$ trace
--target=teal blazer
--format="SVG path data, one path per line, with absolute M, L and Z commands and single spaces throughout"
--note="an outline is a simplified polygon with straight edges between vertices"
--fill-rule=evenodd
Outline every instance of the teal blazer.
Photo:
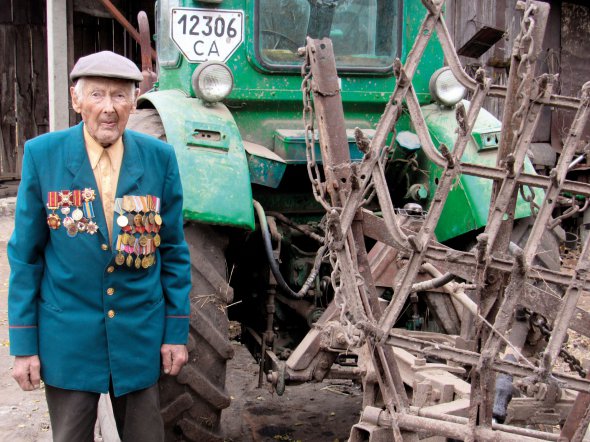
M 108 391 L 111 377 L 116 397 L 157 383 L 160 372 L 160 348 L 163 343 L 186 345 L 189 325 L 190 258 L 183 231 L 182 208 L 182 190 L 175 153 L 172 147 L 154 138 L 127 129 L 123 134 L 124 152 L 116 193 L 116 197 L 153 195 L 161 199 L 161 243 L 155 254 L 155 262 L 147 268 L 116 264 L 116 243 L 120 228 L 113 219 L 113 243 L 109 243 L 108 231 L 100 197 L 85 147 L 82 123 L 67 130 L 42 135 L 26 142 L 20 186 L 17 199 L 14 231 L 8 245 L 8 257 L 11 270 L 8 301 L 11 355 L 40 355 L 42 380 L 49 385 L 65 389 L 104 393 Z M 70 238 L 66 228 L 50 229 L 47 219 L 52 212 L 47 206 L 48 192 L 87 188 L 95 189 L 94 220 L 98 226 L 97 234 L 80 233 Z

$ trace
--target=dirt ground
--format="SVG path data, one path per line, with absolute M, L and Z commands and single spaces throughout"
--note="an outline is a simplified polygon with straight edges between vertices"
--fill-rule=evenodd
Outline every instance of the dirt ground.
M 347 381 L 333 381 L 287 388 L 285 394 L 280 397 L 272 393 L 265 387 L 257 388 L 258 366 L 245 348 L 235 341 L 235 357 L 229 361 L 227 387 L 233 403 L 222 415 L 226 442 L 277 441 L 299 441 L 303 442 L 326 441 L 333 442 L 347 440 L 351 426 L 358 421 L 362 398 L 360 389 Z M 7 306 L 7 296 L 9 269 L 6 256 L 6 245 L 13 228 L 14 222 L 12 216 L 0 216 L 0 442 L 48 442 L 52 440 L 46 402 L 43 389 L 30 392 L 22 392 L 11 376 L 12 358 L 9 353 Z
M 288 386 L 284 395 L 280 397 L 270 392 L 267 387 L 257 388 L 258 366 L 245 348 L 235 341 L 235 355 L 228 365 L 227 389 L 232 398 L 232 404 L 221 416 L 226 442 L 281 441 L 298 441 L 305 442 L 326 441 L 331 442 L 348 440 L 351 425 L 358 421 L 362 400 L 362 393 L 358 387 L 347 381 L 331 381 L 318 384 L 307 384 L 300 386 Z M 6 245 L 14 225 L 13 217 L 0 215 L 0 441 L 21 442 L 46 442 L 52 440 L 48 413 L 43 389 L 31 392 L 22 392 L 11 376 L 12 358 L 9 353 L 7 309 L 7 294 L 9 269 L 6 256 Z M 590 339 L 573 333 L 567 345 L 568 350 L 581 360 L 590 357 Z M 579 304 L 584 308 L 590 310 L 590 297 L 586 294 Z M 560 369 L 566 372 L 571 371 L 567 364 L 560 364 Z

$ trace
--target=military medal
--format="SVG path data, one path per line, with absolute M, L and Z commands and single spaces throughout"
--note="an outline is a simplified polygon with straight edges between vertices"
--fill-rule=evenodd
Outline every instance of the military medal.
M 155 247 L 159 247 L 161 243 L 161 238 L 159 234 L 157 233 L 156 233 L 153 238 L 153 242 Z
M 90 234 L 90 235 L 94 235 L 98 230 L 99 227 L 98 226 L 94 221 L 90 220 L 86 226 L 86 232 Z
M 76 208 L 72 213 L 72 218 L 76 221 L 78 221 L 82 219 L 83 217 L 83 211 L 78 208 Z
M 125 258 L 122 252 L 124 246 L 123 243 L 123 235 L 119 234 L 117 238 L 117 242 L 116 247 L 118 253 L 115 258 L 115 263 L 120 266 L 124 264 L 125 262 Z
M 81 190 L 74 190 L 72 193 L 73 202 L 71 203 L 77 208 L 72 212 L 71 216 L 74 221 L 80 221 L 83 217 L 83 213 L 80 207 L 82 204 L 82 194 Z
M 72 224 L 71 222 L 66 228 L 68 236 L 73 238 L 74 237 L 78 234 L 78 228 L 75 221 L 72 220 Z M 65 226 L 65 222 L 64 220 L 64 224 Z
M 70 213 L 70 205 L 72 204 L 72 200 L 71 199 L 72 195 L 70 191 L 68 190 L 63 190 L 58 193 L 59 204 L 61 208 L 60 210 L 62 214 L 67 215 Z
M 135 263 L 134 264 L 136 269 L 142 268 L 141 267 L 141 261 L 142 261 L 140 257 L 138 255 L 135 260 Z
M 119 215 L 116 220 L 117 225 L 122 228 L 127 226 L 128 224 L 128 218 L 124 215 L 122 205 L 122 198 L 116 198 L 115 201 L 114 207 L 114 211 L 119 214 Z
M 82 197 L 86 202 L 90 202 L 95 200 L 95 192 L 93 189 L 89 188 L 85 188 L 82 192 Z
M 117 225 L 119 225 L 121 227 L 126 227 L 128 224 L 128 218 L 124 215 L 122 214 L 117 217 Z
M 58 192 L 48 192 L 48 197 L 47 208 L 53 212 L 47 216 L 47 223 L 50 228 L 55 230 L 59 228 L 61 224 L 61 220 L 59 215 L 55 214 L 55 210 L 59 208 L 58 197 Z
M 47 217 L 47 223 L 50 228 L 55 230 L 59 228 L 61 224 L 61 220 L 59 216 L 57 214 L 53 213 Z
M 86 226 L 87 220 L 83 218 L 76 223 L 78 232 L 85 232 L 86 230 Z
M 133 259 L 131 254 L 130 253 L 127 257 L 126 261 L 126 265 L 129 267 L 131 267 L 133 263 Z
M 161 202 L 160 198 L 155 197 L 151 197 L 153 198 L 153 205 L 155 213 L 154 217 L 154 221 L 157 226 L 161 226 L 162 224 L 162 219 L 160 213 L 159 215 Z

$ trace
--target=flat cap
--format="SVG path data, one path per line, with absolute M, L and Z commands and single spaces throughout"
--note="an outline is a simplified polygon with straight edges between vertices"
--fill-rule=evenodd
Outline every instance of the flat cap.
M 130 60 L 122 56 L 110 51 L 103 51 L 80 58 L 76 63 L 70 74 L 70 78 L 73 82 L 82 77 L 101 77 L 114 78 L 139 82 L 143 81 L 143 75 L 134 63 Z

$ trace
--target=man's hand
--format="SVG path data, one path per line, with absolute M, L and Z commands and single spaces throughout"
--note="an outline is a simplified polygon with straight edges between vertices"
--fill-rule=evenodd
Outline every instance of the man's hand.
M 188 352 L 185 345 L 162 344 L 161 349 L 162 365 L 165 373 L 175 377 L 180 371 L 183 366 L 188 362 Z
M 14 363 L 12 376 L 18 383 L 22 390 L 29 391 L 36 389 L 40 387 L 40 361 L 38 355 L 33 355 L 31 356 L 16 356 Z

